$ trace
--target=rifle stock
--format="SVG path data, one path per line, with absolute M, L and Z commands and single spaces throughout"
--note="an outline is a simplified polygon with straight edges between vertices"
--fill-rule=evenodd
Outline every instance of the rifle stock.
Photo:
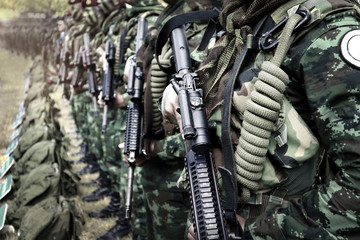
M 142 139 L 141 132 L 143 128 L 143 102 L 142 102 L 144 78 L 141 66 L 138 66 L 137 62 L 135 57 L 131 59 L 131 64 L 130 71 L 127 88 L 127 92 L 131 97 L 130 101 L 127 107 L 127 124 L 125 136 L 125 142 L 124 153 L 129 154 L 128 163 L 128 183 L 126 195 L 125 206 L 125 219 L 131 219 L 131 205 L 133 188 L 133 184 L 134 172 L 136 164 L 136 158 L 142 154 Z M 139 17 L 138 20 L 137 32 L 136 53 L 141 46 L 143 39 L 146 33 L 147 29 L 147 21 L 144 17 Z
M 203 104 L 202 89 L 196 89 L 195 82 L 198 78 L 198 75 L 192 71 L 190 56 L 187 40 L 185 33 L 184 26 L 172 29 L 171 38 L 172 48 L 175 59 L 175 67 L 177 74 L 175 78 L 171 82 L 179 98 L 181 118 L 186 150 L 185 165 L 187 172 L 187 177 L 189 188 L 190 201 L 192 210 L 192 219 L 197 240 L 214 239 L 219 239 L 223 240 L 228 239 L 217 181 L 216 170 L 210 149 L 211 144 L 208 134 L 208 125 Z

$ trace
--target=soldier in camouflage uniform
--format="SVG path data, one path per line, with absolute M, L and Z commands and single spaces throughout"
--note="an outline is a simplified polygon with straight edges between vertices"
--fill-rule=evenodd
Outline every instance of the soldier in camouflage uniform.
M 356 50 L 352 47 L 359 38 L 359 7 L 355 1 L 336 0 L 314 1 L 286 1 L 276 0 L 270 1 L 255 0 L 251 1 L 225 1 L 219 20 L 226 32 L 217 43 L 198 72 L 200 76 L 200 84 L 204 92 L 207 113 L 210 120 L 217 120 L 219 129 L 230 129 L 226 124 L 221 126 L 221 121 L 231 123 L 232 141 L 235 147 L 234 158 L 225 151 L 234 152 L 224 136 L 222 148 L 226 168 L 229 157 L 236 165 L 228 169 L 237 182 L 239 189 L 239 201 L 235 211 L 243 232 L 236 233 L 248 239 L 359 239 L 360 216 L 359 179 L 360 151 L 358 147 L 360 142 L 358 118 L 360 101 L 359 94 L 359 61 L 354 58 Z M 246 50 L 245 43 L 251 51 L 243 65 L 236 59 Z M 164 115 L 173 112 L 174 108 L 164 109 Z M 277 25 L 288 16 L 287 24 Z M 261 35 L 269 31 L 273 34 L 270 40 L 269 35 Z M 279 44 L 274 43 L 281 32 Z M 268 16 L 264 22 L 260 21 L 263 16 Z M 232 195 L 226 192 L 225 203 L 227 198 Z M 294 32 L 295 26 L 301 26 Z M 189 235 L 189 239 L 194 239 L 193 235 Z M 274 26 L 278 27 L 275 34 Z M 227 113 L 231 109 L 231 115 Z
M 80 174 L 93 173 L 99 170 L 94 153 L 89 150 L 90 141 L 89 137 L 90 133 L 90 129 L 87 117 L 89 113 L 89 111 L 87 107 L 91 102 L 86 86 L 86 79 L 84 75 L 80 76 L 78 82 L 75 86 L 71 85 L 73 94 L 71 103 L 73 116 L 77 127 L 81 135 L 85 149 L 85 155 L 80 161 L 88 163 L 86 167 L 78 172 Z M 68 1 L 72 6 L 72 18 L 68 22 L 69 25 L 66 34 L 68 37 L 68 44 L 70 63 L 68 78 L 71 81 L 76 67 L 75 59 L 76 53 L 81 55 L 80 48 L 83 44 L 83 35 L 86 29 L 86 25 L 83 21 L 83 9 L 81 1 Z
M 99 212 L 90 212 L 89 217 L 98 217 L 103 218 L 118 215 L 120 210 L 120 201 L 118 195 L 119 195 L 113 188 L 113 179 L 110 168 L 111 164 L 106 162 L 107 154 L 104 150 L 104 145 L 106 144 L 102 136 L 101 129 L 103 111 L 99 111 L 99 117 L 94 117 L 94 108 L 93 104 L 90 104 L 91 111 L 91 115 L 88 116 L 88 120 L 91 124 L 93 130 L 90 136 L 94 144 L 92 148 L 96 152 L 95 154 L 97 157 L 100 168 L 100 177 L 97 181 L 100 183 L 100 187 L 91 194 L 83 198 L 86 201 L 96 201 L 108 195 L 111 195 L 111 200 L 108 206 Z M 96 7 L 87 8 L 85 18 L 91 28 L 89 34 L 92 40 L 92 51 L 94 55 L 97 52 L 104 53 L 104 36 L 99 25 L 98 13 L 101 9 L 103 2 L 102 2 Z M 100 66 L 97 66 L 97 68 L 101 75 Z M 99 82 L 97 86 L 101 86 L 101 82 Z M 100 58 L 99 54 L 96 58 Z M 119 162 L 118 160 L 115 164 Z
M 87 114 L 87 121 L 89 125 L 91 130 L 89 134 L 89 139 L 90 143 L 89 147 L 89 151 L 94 154 L 94 158 L 96 159 L 99 166 L 99 178 L 89 183 L 86 183 L 86 185 L 93 185 L 99 182 L 99 188 L 87 196 L 83 197 L 83 201 L 97 201 L 105 197 L 113 194 L 111 187 L 111 180 L 108 168 L 104 165 L 103 160 L 105 156 L 102 148 L 103 144 L 101 137 L 101 129 L 102 111 L 98 111 L 98 116 L 96 116 L 94 103 L 90 101 L 87 103 L 86 108 L 88 109 Z M 98 11 L 97 7 L 98 3 L 95 1 L 91 1 L 91 4 L 86 5 L 86 1 L 83 1 L 83 5 L 86 7 L 84 15 L 84 19 L 88 27 L 87 32 L 91 41 L 90 46 L 92 55 L 91 58 L 94 63 L 99 57 L 96 53 L 98 48 L 100 48 L 102 43 L 102 35 L 97 33 L 101 32 L 98 23 L 98 17 L 97 15 Z M 101 79 L 99 72 L 99 68 L 97 65 L 96 69 L 97 73 L 96 74 L 97 85 L 100 86 L 101 85 L 99 81 L 97 81 Z
M 143 58 L 143 66 L 146 79 L 146 90 L 144 98 L 145 120 L 145 138 L 144 143 L 147 154 L 147 159 L 142 167 L 142 171 L 141 182 L 143 186 L 145 195 L 148 224 L 147 233 L 148 239 L 183 239 L 186 235 L 186 227 L 189 210 L 187 190 L 177 187 L 177 181 L 184 167 L 184 160 L 185 152 L 184 143 L 181 135 L 179 129 L 168 122 L 162 120 L 161 115 L 157 107 L 157 102 L 161 96 L 167 81 L 170 76 L 160 70 L 153 56 L 155 46 L 154 45 L 156 39 L 160 28 L 170 17 L 182 13 L 213 8 L 213 1 L 179 1 L 175 2 L 171 1 L 166 1 L 169 5 L 165 8 L 150 31 L 146 44 L 142 50 L 138 55 Z M 207 24 L 203 24 L 194 23 L 189 29 L 189 39 L 192 51 L 199 45 Z M 166 47 L 160 57 L 163 64 L 167 66 L 170 62 L 171 51 Z M 203 60 L 197 56 L 197 60 Z
M 117 147 L 119 143 L 123 141 L 126 125 L 126 109 L 128 96 L 123 85 L 118 85 L 115 92 L 117 101 L 111 103 L 113 108 L 108 110 L 108 121 L 106 133 L 102 135 L 104 155 L 106 155 L 104 161 L 109 167 L 110 172 L 113 177 L 113 189 L 120 194 L 123 203 L 124 203 L 127 183 L 127 165 L 123 162 L 121 153 Z M 132 24 L 139 14 L 153 10 L 153 13 L 160 12 L 161 6 L 155 1 L 128 1 L 126 2 L 133 7 L 116 9 L 120 12 L 112 12 L 108 18 L 112 17 L 112 20 L 107 19 L 103 21 L 103 28 L 107 30 L 111 23 L 114 27 L 112 39 L 117 39 L 114 43 L 116 47 L 116 60 L 114 68 L 115 79 L 122 78 L 125 62 L 128 57 L 133 54 L 134 45 L 133 43 L 136 37 L 136 25 Z M 141 168 L 136 170 L 136 180 L 134 184 L 133 195 L 134 200 L 133 207 L 133 216 L 131 220 L 131 225 L 134 239 L 146 239 L 146 227 L 143 227 L 147 224 L 145 212 L 142 186 L 140 185 Z M 123 208 L 121 208 L 120 216 L 116 223 L 117 224 L 99 239 L 107 239 L 122 236 L 126 222 L 123 218 L 124 216 Z M 123 50 L 125 53 L 120 60 L 120 41 L 122 33 L 124 33 L 125 39 Z M 105 8 L 101 11 L 106 12 L 106 9 L 111 9 L 110 5 L 112 1 L 104 1 L 99 5 Z M 117 14 L 117 18 L 114 18 L 114 14 Z

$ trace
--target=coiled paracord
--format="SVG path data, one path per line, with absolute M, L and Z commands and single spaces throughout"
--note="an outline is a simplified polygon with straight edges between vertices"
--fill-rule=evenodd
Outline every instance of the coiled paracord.
M 120 67 L 119 66 L 121 60 L 122 64 L 124 59 L 120 59 L 120 51 L 121 51 L 120 47 L 116 47 L 115 58 L 114 68 L 116 72 L 115 73 L 115 74 L 120 76 Z M 130 45 L 130 43 L 132 39 L 132 37 L 127 35 L 124 39 L 124 49 L 128 49 Z M 118 42 L 120 42 L 121 36 L 121 34 L 119 34 L 118 38 Z
M 249 200 L 251 191 L 256 191 L 259 187 L 258 181 L 261 180 L 263 167 L 268 149 L 269 141 L 272 131 L 276 130 L 276 123 L 278 119 L 279 113 L 282 107 L 283 97 L 283 93 L 289 80 L 288 75 L 279 67 L 281 64 L 293 40 L 292 32 L 296 25 L 302 18 L 299 14 L 294 14 L 287 22 L 282 33 L 279 44 L 271 61 L 265 61 L 262 65 L 258 78 L 254 85 L 254 91 L 250 94 L 250 99 L 246 101 L 246 109 L 244 113 L 244 119 L 242 124 L 241 135 L 235 153 L 235 159 L 236 177 L 241 187 L 241 201 L 245 202 Z
M 158 103 L 157 102 L 160 97 L 162 97 L 164 91 L 167 85 L 168 75 L 168 74 L 162 71 L 159 66 L 156 60 L 156 58 L 154 58 L 151 63 L 151 87 L 152 99 L 153 117 L 152 132 L 156 131 L 161 127 L 162 119 L 162 114 L 158 107 Z M 159 57 L 159 61 L 162 66 L 170 66 L 170 57 L 172 53 L 171 47 L 168 51 L 163 54 L 162 53 Z

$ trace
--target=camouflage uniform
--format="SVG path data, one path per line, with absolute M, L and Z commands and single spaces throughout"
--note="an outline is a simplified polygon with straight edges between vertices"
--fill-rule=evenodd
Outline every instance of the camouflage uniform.
M 184 167 L 184 163 L 185 149 L 184 142 L 178 128 L 174 128 L 170 123 L 160 121 L 161 128 L 163 128 L 165 133 L 165 138 L 159 140 L 154 135 L 157 130 L 155 120 L 148 119 L 144 121 L 148 124 L 147 130 L 152 132 L 147 134 L 145 142 L 152 141 L 154 145 L 154 148 L 149 147 L 150 158 L 143 167 L 143 172 L 142 183 L 146 199 L 147 217 L 150 222 L 147 234 L 150 239 L 182 239 L 186 238 L 187 227 L 187 220 L 190 208 L 188 201 L 188 195 L 186 189 L 177 186 L 177 181 Z M 159 28 L 172 16 L 183 13 L 207 9 L 211 9 L 213 6 L 211 1 L 178 1 L 178 2 L 165 8 L 156 23 L 155 27 Z M 152 87 L 152 98 L 150 98 L 145 94 L 145 101 L 146 101 L 151 100 L 153 109 L 151 117 L 156 119 L 158 111 L 154 106 L 154 101 L 160 100 L 153 95 L 160 89 L 154 89 L 151 80 L 153 74 L 158 75 L 155 71 L 153 64 L 149 65 L 152 58 L 154 47 L 154 41 L 150 38 L 147 48 L 144 52 L 145 66 L 145 72 L 149 71 L 147 80 L 147 87 Z M 191 51 L 196 49 L 200 42 L 204 32 L 205 24 L 194 23 L 188 30 L 188 38 Z M 199 62 L 202 58 L 194 50 L 195 57 Z M 167 61 L 166 53 L 159 57 Z M 157 36 L 158 32 L 154 31 L 151 36 Z M 151 104 L 145 102 L 145 108 Z M 165 80 L 169 77 L 165 73 Z M 152 140 L 150 136 L 154 136 Z
M 359 179 L 358 167 L 359 159 L 359 125 L 356 120 L 359 113 L 359 66 L 351 63 L 345 55 L 347 49 L 341 48 L 341 44 L 346 44 L 346 35 L 359 27 L 358 7 L 350 1 L 329 1 L 290 1 L 285 5 L 280 1 L 265 2 L 255 1 L 249 8 L 248 3 L 225 1 L 222 22 L 229 33 L 218 42 L 201 70 L 202 76 L 211 76 L 210 81 L 200 83 L 205 91 L 207 110 L 211 119 L 222 121 L 221 108 L 224 89 L 229 76 L 229 71 L 235 60 L 228 60 L 228 65 L 221 61 L 229 48 L 225 47 L 232 45 L 233 56 L 238 56 L 245 37 L 256 21 L 248 19 L 259 17 L 273 11 L 264 24 L 264 29 L 277 23 L 286 16 L 286 11 L 300 3 L 302 7 L 312 9 L 312 13 L 319 13 L 319 21 L 310 20 L 310 28 L 301 29 L 282 62 L 281 67 L 289 77 L 280 115 L 275 123 L 277 131 L 272 132 L 268 143 L 266 157 L 258 183 L 258 188 L 251 191 L 250 198 L 238 204 L 238 213 L 247 220 L 245 227 L 246 237 L 257 239 L 355 239 L 359 237 L 360 216 Z M 255 52 L 240 71 L 240 82 L 236 83 L 233 100 L 233 111 L 231 118 L 236 155 L 241 141 L 241 135 L 246 136 L 245 117 L 250 108 L 249 99 L 254 99 L 254 84 L 263 79 L 264 63 L 273 57 L 274 49 L 269 52 L 263 51 Z M 280 127 L 285 123 L 287 127 L 287 140 L 282 144 L 276 141 L 276 136 L 284 140 Z M 221 59 L 211 67 L 211 59 Z M 232 40 L 237 33 L 237 42 Z M 208 87 L 212 83 L 217 87 Z M 250 151 L 248 145 L 244 151 Z M 281 4 L 282 8 L 274 9 Z M 268 9 L 262 7 L 267 4 Z
M 105 161 L 108 165 L 112 177 L 113 189 L 119 192 L 123 203 L 124 203 L 126 195 L 127 179 L 127 172 L 128 168 L 127 164 L 123 161 L 121 152 L 118 148 L 119 143 L 124 142 L 125 131 L 126 127 L 126 108 L 119 108 L 117 109 L 109 109 L 108 114 L 108 124 L 106 133 L 102 137 L 104 142 L 103 147 L 105 157 L 106 155 Z M 116 63 L 114 67 L 115 76 L 123 76 L 123 70 L 126 60 L 129 56 L 134 54 L 133 51 L 135 45 L 130 43 L 136 38 L 136 25 L 131 28 L 129 28 L 130 23 L 140 14 L 150 10 L 148 9 L 159 9 L 158 4 L 150 1 L 140 1 L 132 7 L 128 9 L 120 9 L 121 13 L 118 13 L 117 19 L 111 21 L 115 27 L 117 36 L 115 43 L 117 54 L 116 58 L 118 59 L 120 55 L 119 42 L 121 33 L 127 28 L 126 41 L 127 43 L 124 47 L 125 55 L 120 66 Z M 135 180 L 133 186 L 133 216 L 131 220 L 131 224 L 133 232 L 133 239 L 147 239 L 146 230 L 145 226 L 149 223 L 146 218 L 146 211 L 144 205 L 143 189 L 140 181 L 142 172 L 142 168 L 136 168 L 135 173 Z M 117 91 L 122 94 L 125 101 L 128 101 L 128 96 L 123 86 L 118 86 Z M 102 28 L 107 29 L 108 25 Z M 113 12 L 111 15 L 115 14 L 117 12 Z

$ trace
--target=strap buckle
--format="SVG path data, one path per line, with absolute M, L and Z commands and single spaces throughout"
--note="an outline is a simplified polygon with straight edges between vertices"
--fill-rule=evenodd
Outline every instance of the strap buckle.
M 263 35 L 260 39 L 259 43 L 260 49 L 264 51 L 268 51 L 272 49 L 279 43 L 280 39 L 275 36 L 274 37 L 274 33 L 278 32 L 279 29 L 283 27 L 289 19 L 291 17 L 287 16 L 277 24 L 271 29 L 264 34 Z M 303 18 L 295 27 L 293 31 L 295 32 L 297 30 L 301 27 L 305 25 L 310 19 L 310 15 L 309 11 L 305 10 L 300 10 L 296 11 L 296 13 L 302 16 L 303 16 Z

